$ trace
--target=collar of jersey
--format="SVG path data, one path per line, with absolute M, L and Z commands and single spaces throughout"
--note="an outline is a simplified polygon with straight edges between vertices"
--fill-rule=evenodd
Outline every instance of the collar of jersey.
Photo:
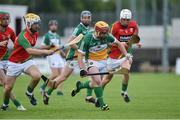
M 54 33 L 49 30 L 49 33 L 55 35 L 57 34 L 55 33 Z
M 96 40 L 101 40 L 99 39 L 92 33 L 93 38 Z
M 85 29 L 89 29 L 89 26 L 86 27 L 81 21 L 80 23 Z

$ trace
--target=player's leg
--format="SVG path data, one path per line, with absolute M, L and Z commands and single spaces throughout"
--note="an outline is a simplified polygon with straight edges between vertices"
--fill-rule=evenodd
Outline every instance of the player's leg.
M 53 80 L 54 79 L 58 76 L 59 76 L 61 72 L 62 66 L 64 66 L 64 61 L 62 64 L 62 60 L 63 60 L 60 56 L 59 54 L 53 54 L 55 55 L 48 56 L 47 59 L 48 59 L 49 65 L 51 69 L 51 75 L 49 76 L 49 80 Z M 45 82 L 45 84 L 44 82 L 42 86 L 41 84 L 40 91 L 42 94 L 44 92 L 47 85 L 47 82 Z
M 59 96 L 62 96 L 63 94 L 63 84 L 59 84 L 57 88 L 57 93 L 55 93 Z M 59 76 L 61 73 L 63 68 L 61 67 L 57 70 L 59 70 Z M 58 76 L 58 75 L 57 74 L 57 76 Z
M 113 74 L 108 74 L 110 75 L 105 75 L 102 80 L 102 84 L 103 88 L 104 89 L 107 84 L 112 80 L 113 76 Z
M 107 105 L 104 103 L 103 98 L 103 90 L 101 84 L 101 76 L 99 75 L 95 75 L 97 76 L 91 76 L 91 82 L 90 80 L 83 82 L 78 81 L 76 84 L 76 89 L 74 89 L 71 93 L 71 95 L 72 97 L 76 95 L 81 89 L 88 88 L 93 88 L 98 102 L 99 102 L 100 106 L 102 109 L 102 110 L 106 110 L 109 109 Z M 89 66 L 88 73 L 98 73 L 99 71 L 97 67 L 91 66 L 90 68 Z
M 26 94 L 30 101 L 30 102 L 32 105 L 36 105 L 36 103 L 37 105 L 36 100 L 33 93 L 34 89 L 37 85 L 39 82 L 41 78 L 41 74 L 39 70 L 36 66 L 32 64 L 32 66 L 31 64 L 28 68 L 24 70 L 27 75 L 28 73 L 29 77 L 30 75 L 32 79 L 29 84 L 27 88 Z
M 61 74 L 62 70 L 65 66 L 66 63 L 64 59 L 60 56 L 58 56 L 59 58 L 58 66 L 59 70 L 59 74 Z M 57 95 L 59 96 L 63 95 L 63 84 L 60 84 L 57 89 Z
M 23 69 L 22 70 L 22 66 L 21 68 L 22 64 L 18 64 L 10 62 L 7 63 L 7 68 L 5 80 L 3 81 L 4 83 L 4 102 L 2 106 L 2 108 L 3 106 L 5 111 L 6 109 L 7 108 L 9 103 L 9 99 L 11 95 L 11 92 L 17 77 L 21 74 Z
M 13 92 L 11 90 L 10 97 L 11 100 L 17 108 L 17 110 L 22 111 L 26 110 L 26 108 L 24 108 L 24 107 L 16 98 Z
M 95 99 L 92 95 L 93 91 L 93 88 L 89 88 L 88 86 L 86 93 L 85 101 L 91 103 L 95 104 L 96 100 Z M 87 82 L 89 81 L 91 80 L 87 80 Z M 90 79 L 91 79 L 91 78 L 90 77 Z M 86 83 L 86 82 L 85 81 L 85 83 Z
M 130 102 L 130 99 L 127 93 L 127 91 L 129 80 L 129 72 L 128 74 L 124 74 L 123 76 L 122 85 L 121 94 L 125 102 Z M 130 70 L 131 64 L 130 65 L 129 61 L 127 61 L 123 63 L 122 66 L 122 67 L 127 69 Z
M 16 98 L 14 94 L 11 92 L 10 94 L 10 98 L 14 104 L 17 108 L 19 110 L 26 110 Z M 3 67 L 1 70 L 0 68 L 0 80 L 2 85 L 4 86 L 6 78 L 5 72 Z M 5 67 L 7 63 L 5 63 L 4 65 Z M 3 62 L 1 65 L 3 66 Z
M 128 103 L 129 101 L 130 103 L 130 99 L 127 92 L 128 85 L 129 79 L 129 74 L 124 74 L 124 76 L 122 82 L 121 96 L 123 97 L 124 101 Z
M 10 96 L 12 90 L 15 82 L 16 81 L 16 77 L 12 76 L 8 76 L 7 75 L 6 80 L 4 84 L 4 90 L 3 101 L 3 105 L 1 106 L 1 110 L 6 110 L 8 107 Z
M 91 76 L 92 80 L 91 81 L 90 86 L 94 88 L 94 92 L 96 96 L 98 102 L 101 108 L 101 110 L 109 110 L 109 109 L 108 105 L 104 103 L 103 96 L 103 92 L 101 77 L 100 75 L 95 75 L 97 76 Z M 100 70 L 96 67 L 92 67 L 90 68 L 89 69 L 89 73 L 98 73 L 99 71 Z
M 48 83 L 48 90 L 44 93 L 43 98 L 44 105 L 45 103 L 47 106 L 49 99 L 49 98 L 52 93 L 58 86 L 59 85 L 69 77 L 73 70 L 74 69 L 70 68 L 66 65 L 63 69 L 61 74 L 53 80 Z
M 54 67 L 51 67 L 51 74 L 48 79 L 51 80 L 55 79 L 59 74 L 59 69 Z M 41 85 L 40 90 L 40 92 L 43 93 L 44 92 L 47 85 L 47 83 L 45 82 Z

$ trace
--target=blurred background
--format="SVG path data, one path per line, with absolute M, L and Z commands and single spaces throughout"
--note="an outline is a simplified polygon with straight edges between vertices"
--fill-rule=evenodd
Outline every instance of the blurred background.
M 107 22 L 111 25 L 116 21 L 119 20 L 119 14 L 122 8 L 126 8 L 130 9 L 133 14 L 133 19 L 136 20 L 139 26 L 139 35 L 141 38 L 141 42 L 143 46 L 141 49 L 135 49 L 134 54 L 134 63 L 131 70 L 135 72 L 175 72 L 180 75 L 180 59 L 177 58 L 180 56 L 180 36 L 179 32 L 180 24 L 180 0 L 1 0 L 0 5 L 0 10 L 5 10 L 10 12 L 11 18 L 11 22 L 10 26 L 15 30 L 17 34 L 24 28 L 24 25 L 22 17 L 25 13 L 29 12 L 33 12 L 39 15 L 42 20 L 39 41 L 37 47 L 41 44 L 42 37 L 48 30 L 48 21 L 52 19 L 56 19 L 59 23 L 59 27 L 58 32 L 62 38 L 64 44 L 66 42 L 74 27 L 75 27 L 79 24 L 80 14 L 82 10 L 88 10 L 92 12 L 92 22 L 91 27 L 99 20 L 103 20 Z

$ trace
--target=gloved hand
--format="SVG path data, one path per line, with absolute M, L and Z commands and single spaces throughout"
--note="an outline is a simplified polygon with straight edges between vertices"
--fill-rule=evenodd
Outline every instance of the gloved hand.
M 80 70 L 80 75 L 81 77 L 85 77 L 87 75 L 87 71 L 83 69 Z
M 129 59 L 134 57 L 130 54 L 128 53 L 124 56 L 128 59 Z

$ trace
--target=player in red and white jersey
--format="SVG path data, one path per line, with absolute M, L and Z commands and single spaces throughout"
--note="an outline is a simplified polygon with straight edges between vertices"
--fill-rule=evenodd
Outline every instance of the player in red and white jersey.
M 131 11 L 127 9 L 122 9 L 120 13 L 120 20 L 115 22 L 112 27 L 111 31 L 113 36 L 117 38 L 116 39 L 123 43 L 125 47 L 128 52 L 128 53 L 132 54 L 132 45 L 130 48 L 127 44 L 128 40 L 130 40 L 133 34 L 134 35 L 138 35 L 138 27 L 137 23 L 133 20 L 132 19 L 132 15 Z M 118 66 L 119 65 L 118 60 L 123 57 L 122 53 L 121 52 L 117 46 L 111 46 L 108 62 L 108 63 L 112 69 Z M 123 97 L 125 102 L 129 102 L 130 100 L 130 99 L 127 93 L 127 90 L 129 78 L 129 74 L 123 74 L 124 77 L 122 81 L 122 87 L 121 94 Z M 126 68 L 127 68 L 129 71 L 132 63 L 132 61 L 127 60 L 120 66 Z M 112 78 L 114 76 L 111 74 L 104 79 L 102 83 L 104 87 Z M 140 48 L 141 46 L 140 42 L 135 45 Z
M 11 40 L 14 44 L 14 42 L 16 38 L 15 32 L 9 27 L 10 20 L 10 16 L 8 12 L 4 11 L 0 11 L 0 85 L 1 85 L 5 86 L 4 85 L 6 81 L 6 72 L 8 64 L 7 65 L 8 61 L 8 58 L 10 53 L 7 46 L 8 45 L 8 41 Z M 17 108 L 17 110 L 26 110 L 16 98 L 14 94 L 11 91 L 10 96 L 10 98 L 14 104 Z
M 54 51 L 50 50 L 42 50 L 34 48 L 32 47 L 36 45 L 38 35 L 38 31 L 40 27 L 40 18 L 38 15 L 31 13 L 29 13 L 24 16 L 25 23 L 26 25 L 26 29 L 22 30 L 20 34 L 18 36 L 14 43 L 14 48 L 9 58 L 8 66 L 7 71 L 7 81 L 5 85 L 4 93 L 4 97 L 3 104 L 1 107 L 2 110 L 6 110 L 8 106 L 9 102 L 9 95 L 15 83 L 17 77 L 22 73 L 24 73 L 30 76 L 32 79 L 27 88 L 26 95 L 32 105 L 36 105 L 37 103 L 33 93 L 34 89 L 35 88 L 42 77 L 42 75 L 32 59 L 33 56 L 36 55 L 38 56 L 43 55 L 48 55 L 52 53 Z

